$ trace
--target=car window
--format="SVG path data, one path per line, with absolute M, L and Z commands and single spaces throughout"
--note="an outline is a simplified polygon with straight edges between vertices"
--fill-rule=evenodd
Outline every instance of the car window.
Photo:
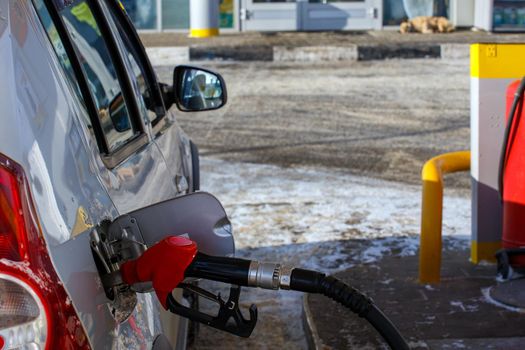
M 146 110 L 146 115 L 149 121 L 154 124 L 158 118 L 160 119 L 155 112 L 155 103 L 152 94 L 152 90 L 145 76 L 145 69 L 133 45 L 130 37 L 126 31 L 118 25 L 119 21 L 114 12 L 110 10 L 112 25 L 118 30 L 115 30 L 122 43 L 122 49 L 131 66 L 133 76 L 131 78 L 137 86 L 141 95 L 143 104 Z
M 84 74 L 87 80 L 92 97 L 95 103 L 99 120 L 106 139 L 108 150 L 112 152 L 136 136 L 140 131 L 134 124 L 123 96 L 113 61 L 102 35 L 99 26 L 87 1 L 83 0 L 77 1 L 69 1 L 55 0 L 55 4 L 70 35 Z
M 56 27 L 51 18 L 50 14 L 47 9 L 42 0 L 33 0 L 37 12 L 57 56 L 59 62 L 67 78 L 79 100 L 82 103 L 85 111 L 84 102 L 79 84 L 70 61 Z M 92 128 L 91 121 L 87 113 L 83 113 L 84 121 L 90 129 Z

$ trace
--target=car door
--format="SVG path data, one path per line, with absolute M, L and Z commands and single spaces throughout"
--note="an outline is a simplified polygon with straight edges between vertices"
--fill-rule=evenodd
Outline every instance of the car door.
M 47 33 L 54 45 L 58 55 L 67 55 L 68 61 L 73 61 L 72 74 L 65 74 L 83 83 L 77 85 L 84 102 L 83 111 L 86 115 L 80 118 L 88 135 L 94 138 L 98 147 L 92 149 L 92 162 L 101 184 L 108 194 L 117 212 L 106 218 L 110 220 L 115 216 L 176 196 L 177 191 L 162 155 L 153 140 L 148 112 L 133 75 L 129 73 L 129 63 L 123 56 L 111 26 L 104 16 L 105 4 L 97 1 L 33 0 L 38 10 L 46 10 L 48 19 L 54 26 L 46 26 Z M 79 310 L 81 318 L 95 348 L 149 348 L 160 330 L 158 311 L 160 305 L 152 294 L 138 294 L 138 303 L 130 317 L 121 323 L 109 320 L 108 300 L 78 300 L 86 298 L 88 288 L 98 288 L 86 284 L 85 278 L 79 279 L 82 274 L 77 274 L 77 283 L 68 283 L 68 290 L 75 304 L 81 304 L 86 307 Z M 68 247 L 55 255 L 61 270 L 61 276 L 74 275 L 74 271 L 67 266 L 76 266 L 75 259 L 90 253 L 88 235 L 84 234 L 68 243 Z M 55 45 L 58 37 L 60 45 Z

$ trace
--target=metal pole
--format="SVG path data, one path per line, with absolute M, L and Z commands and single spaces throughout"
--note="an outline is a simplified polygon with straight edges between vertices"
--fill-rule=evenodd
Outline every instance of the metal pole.
M 190 37 L 199 38 L 214 36 L 219 35 L 219 0 L 190 0 Z
M 159 32 L 163 29 L 162 26 L 162 16 L 163 10 L 161 0 L 156 0 L 156 11 L 157 15 L 156 22 L 156 31 L 160 31 Z

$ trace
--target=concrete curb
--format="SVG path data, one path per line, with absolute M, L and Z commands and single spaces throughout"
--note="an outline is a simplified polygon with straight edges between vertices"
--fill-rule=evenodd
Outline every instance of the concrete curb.
M 273 61 L 280 62 L 308 62 L 331 61 L 354 61 L 358 60 L 358 46 L 356 45 L 344 46 L 346 47 L 324 46 L 294 47 L 287 47 L 277 46 L 273 47 Z
M 413 44 L 362 45 L 330 46 L 305 46 L 297 47 L 275 46 L 214 46 L 148 47 L 146 50 L 151 60 L 153 65 L 171 65 L 179 62 L 198 61 L 263 61 L 286 62 L 323 62 L 346 61 L 360 61 L 394 59 L 428 58 L 455 59 L 467 59 L 470 54 L 470 44 L 424 44 L 417 43 Z
M 206 46 L 202 47 L 198 46 L 193 47 L 189 47 L 189 57 L 190 61 L 215 60 L 224 61 L 222 60 L 237 61 L 273 61 L 273 47 L 269 46 L 254 46 L 245 45 L 241 46 L 218 46 L 214 47 Z
M 189 47 L 150 47 L 146 48 L 146 52 L 152 64 L 156 66 L 168 65 L 172 65 L 179 62 L 186 62 L 190 61 L 189 52 Z
M 451 43 L 447 44 L 441 44 L 441 59 L 468 59 L 470 56 L 470 44 L 460 44 Z
M 419 58 L 441 58 L 441 49 L 440 45 L 416 44 L 418 45 L 394 45 L 391 44 L 387 45 L 358 46 L 358 60 L 364 61 L 375 60 L 380 60 L 398 58 L 404 59 Z
M 308 346 L 308 349 L 313 350 L 320 350 L 324 349 L 321 339 L 319 336 L 317 329 L 314 322 L 313 317 L 308 304 L 308 298 L 309 294 L 304 294 L 303 299 L 303 310 L 302 314 L 303 328 L 305 333 Z

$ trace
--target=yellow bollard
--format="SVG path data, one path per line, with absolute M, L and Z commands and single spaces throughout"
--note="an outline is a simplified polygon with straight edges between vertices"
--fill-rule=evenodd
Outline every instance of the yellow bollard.
M 442 215 L 443 193 L 443 174 L 461 171 L 468 171 L 470 168 L 470 151 L 461 151 L 443 154 L 435 157 L 426 162 L 422 171 L 422 203 L 421 226 L 419 261 L 419 283 L 440 283 L 440 278 L 441 257 L 442 245 Z

